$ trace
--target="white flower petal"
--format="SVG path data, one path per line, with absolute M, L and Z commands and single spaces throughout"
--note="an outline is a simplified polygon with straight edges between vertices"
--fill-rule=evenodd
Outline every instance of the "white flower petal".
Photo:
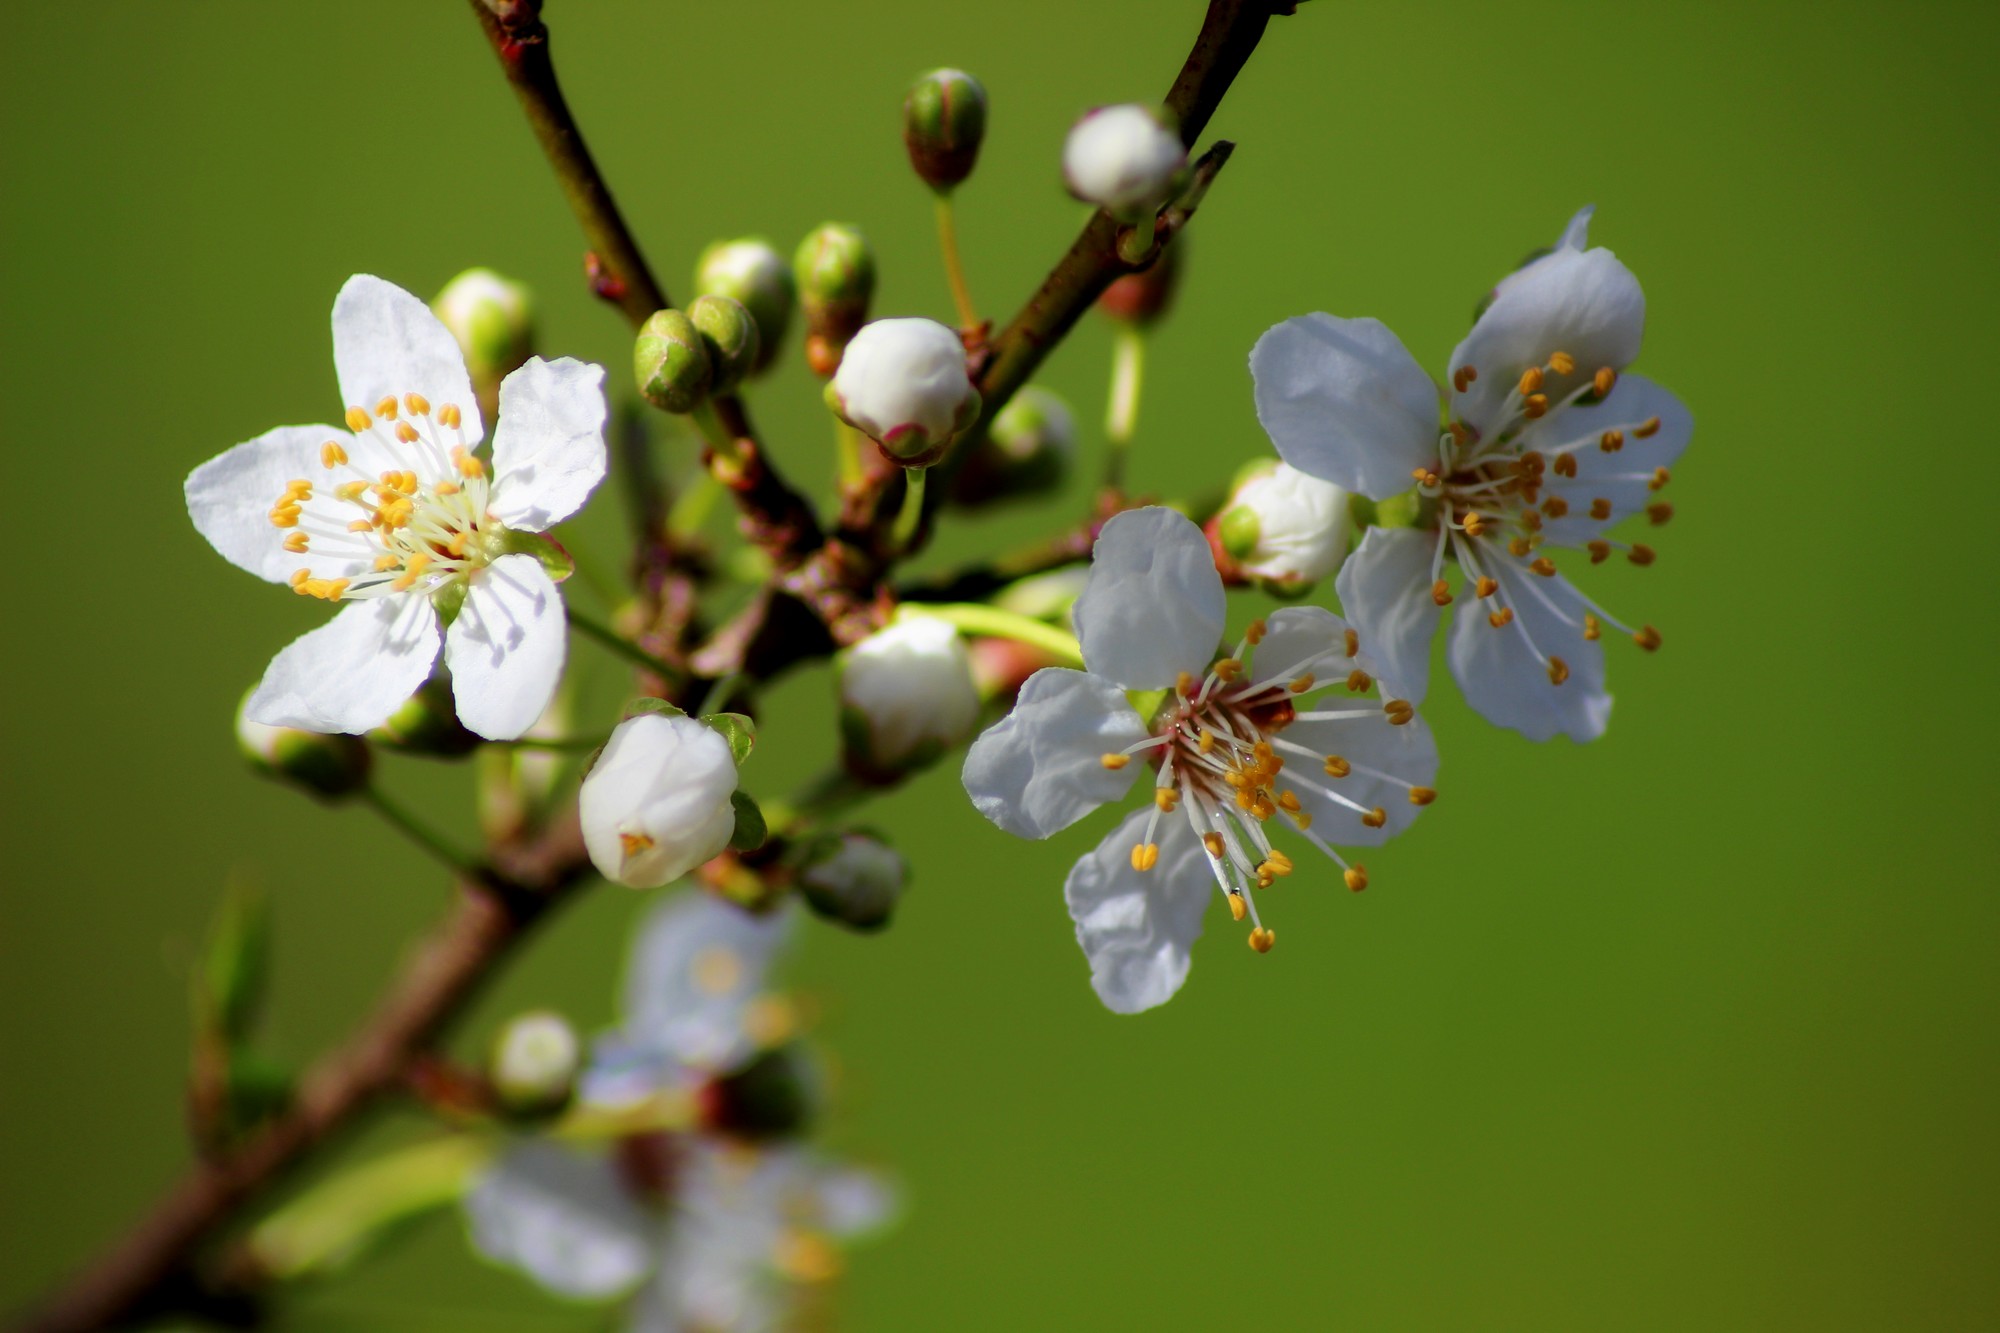
M 533 357 L 502 381 L 492 457 L 494 480 L 488 508 L 507 528 L 538 533 L 575 513 L 606 475 L 607 459 L 603 433 L 606 414 L 603 368 L 566 357 L 552 362 Z
M 570 1298 L 601 1299 L 627 1292 L 652 1269 L 660 1241 L 659 1229 L 627 1192 L 609 1159 L 529 1139 L 519 1144 L 482 1176 L 464 1198 L 473 1247 L 488 1260 L 521 1270 L 551 1292 Z
M 1594 212 L 1594 205 L 1585 205 L 1570 219 L 1556 245 L 1557 250 L 1583 251 L 1588 248 L 1588 231 Z
M 412 593 L 347 604 L 330 622 L 298 638 L 275 657 L 243 710 L 252 721 L 324 733 L 363 733 L 384 722 L 428 677 L 438 654 L 440 638 L 436 614 L 425 597 Z
M 892 1184 L 877 1172 L 855 1167 L 821 1167 L 816 1185 L 818 1221 L 829 1234 L 837 1238 L 859 1237 L 883 1228 L 895 1219 L 900 1203 L 898 1193 Z
M 1529 573 L 1493 541 L 1483 540 L 1486 570 L 1501 582 L 1501 595 L 1516 613 L 1511 624 L 1495 629 L 1483 615 L 1463 614 L 1456 617 L 1448 652 L 1453 673 L 1468 704 L 1489 721 L 1541 742 L 1561 733 L 1580 743 L 1594 739 L 1606 729 L 1612 700 L 1604 688 L 1603 644 L 1583 637 L 1585 606 L 1573 587 L 1560 574 L 1546 578 Z M 1558 686 L 1550 681 L 1548 658 L 1560 657 L 1568 668 L 1568 678 Z
M 1504 423 L 1501 409 L 1527 369 L 1545 367 L 1555 352 L 1569 353 L 1576 365 L 1569 375 L 1547 371 L 1543 391 L 1554 404 L 1605 366 L 1621 370 L 1638 357 L 1643 336 L 1645 303 L 1638 281 L 1610 250 L 1601 247 L 1583 251 L 1560 247 L 1501 282 L 1490 305 L 1452 355 L 1449 378 L 1456 384 L 1460 368 L 1471 366 L 1478 376 L 1463 393 L 1453 391 L 1452 415 L 1485 435 Z
M 1377 846 L 1406 829 L 1421 809 L 1408 799 L 1411 786 L 1434 787 L 1439 760 L 1435 739 L 1420 714 L 1399 727 L 1377 712 L 1361 718 L 1295 723 L 1281 734 L 1283 739 L 1304 746 L 1323 756 L 1338 756 L 1349 763 L 1348 775 L 1336 779 L 1312 768 L 1310 759 L 1289 756 L 1281 783 L 1294 791 L 1313 818 L 1311 831 L 1335 846 Z M 1379 829 L 1361 823 L 1362 813 L 1379 807 L 1387 820 Z M 1362 807 L 1361 811 L 1321 793 L 1330 792 Z M 1297 782 L 1289 780 L 1293 765 L 1300 765 Z
M 1087 673 L 1047 667 L 1027 678 L 1010 713 L 974 741 L 962 769 L 962 782 L 975 807 L 1003 830 L 1025 838 L 1045 838 L 1073 823 L 1101 804 L 1122 798 L 1146 763 L 1145 755 L 1136 755 L 1120 770 L 1107 769 L 1100 760 L 1105 753 L 1118 753 L 1147 737 L 1145 725 L 1117 685 Z
M 1090 964 L 1092 986 L 1107 1008 L 1120 1013 L 1136 1013 L 1164 1003 L 1179 990 L 1189 971 L 1191 946 L 1201 933 L 1203 914 L 1215 885 L 1201 843 L 1182 814 L 1160 816 L 1156 836 L 1160 858 L 1150 871 L 1135 871 L 1131 862 L 1132 848 L 1143 839 L 1152 810 L 1137 811 L 1073 866 L 1063 889 L 1079 943 Z
M 459 718 L 470 731 L 495 741 L 518 738 L 532 726 L 552 699 L 561 676 L 566 652 L 566 619 L 558 590 L 536 557 L 524 553 L 501 556 L 473 576 L 464 606 L 447 633 L 445 650 Z
M 231 563 L 269 582 L 285 583 L 295 569 L 309 564 L 309 556 L 286 551 L 282 544 L 290 530 L 274 527 L 269 515 L 292 480 L 307 480 L 318 484 L 325 475 L 320 456 L 321 445 L 330 440 L 348 447 L 351 439 L 344 429 L 322 425 L 282 426 L 235 447 L 193 469 L 183 486 L 190 519 L 212 546 Z
M 1374 318 L 1344 319 L 1321 313 L 1290 319 L 1265 332 L 1249 356 L 1258 418 L 1283 460 L 1301 471 L 1377 500 L 1411 489 L 1413 469 L 1437 460 L 1440 430 L 1438 389 L 1392 331 Z
M 1431 645 L 1441 611 L 1432 599 L 1432 563 L 1437 544 L 1436 535 L 1415 530 L 1373 527 L 1344 565 L 1335 585 L 1341 604 L 1360 641 L 1360 652 L 1392 695 L 1419 705 L 1427 692 Z
M 1170 508 L 1147 507 L 1115 515 L 1098 534 L 1087 585 L 1075 603 L 1073 617 L 1087 668 L 1094 674 L 1132 690 L 1172 687 L 1180 671 L 1202 674 L 1219 646 L 1225 625 L 1225 597 L 1207 538 L 1193 522 Z
M 1347 622 L 1331 612 L 1315 606 L 1283 607 L 1266 617 L 1266 635 L 1254 651 L 1251 679 L 1259 683 L 1274 680 L 1293 681 L 1308 671 L 1321 680 L 1345 678 L 1358 664 L 1373 673 L 1373 667 L 1347 655 L 1345 643 Z
M 631 1045 L 666 1054 L 685 1066 L 710 1072 L 729 1072 L 742 1064 L 756 1049 L 745 1025 L 746 1010 L 767 989 L 771 962 L 789 937 L 793 914 L 783 910 L 755 915 L 696 888 L 671 898 L 648 915 L 633 941 L 624 984 L 623 1039 Z
M 720 734 L 690 717 L 641 714 L 620 722 L 582 784 L 578 799 L 583 838 L 596 868 L 609 879 L 632 888 L 657 888 L 690 871 L 727 849 L 735 824 L 732 796 L 739 777 L 730 747 Z
M 1537 422 L 1523 436 L 1525 447 L 1542 451 L 1551 461 L 1559 451 L 1571 454 L 1578 464 L 1575 477 L 1563 477 L 1551 468 L 1544 475 L 1544 490 L 1565 500 L 1569 513 L 1544 523 L 1543 536 L 1546 545 L 1577 547 L 1641 509 L 1658 496 L 1649 488 L 1656 468 L 1674 465 L 1691 440 L 1693 421 L 1688 409 L 1669 391 L 1640 375 L 1621 375 L 1611 394 L 1599 404 L 1573 407 Z M 1623 434 L 1622 448 L 1606 453 L 1600 446 L 1604 433 L 1616 429 Z M 1609 500 L 1609 516 L 1601 520 L 1591 516 L 1594 501 Z M 1635 431 L 1655 417 L 1660 422 L 1657 432 L 1641 439 Z
M 483 426 L 477 401 L 457 341 L 423 301 L 391 283 L 370 275 L 357 275 L 346 281 L 336 299 L 332 317 L 335 363 L 344 407 L 360 406 L 370 411 L 385 397 L 401 399 L 412 391 L 428 399 L 434 409 L 447 404 L 458 406 L 462 419 L 462 432 L 468 447 L 483 439 Z

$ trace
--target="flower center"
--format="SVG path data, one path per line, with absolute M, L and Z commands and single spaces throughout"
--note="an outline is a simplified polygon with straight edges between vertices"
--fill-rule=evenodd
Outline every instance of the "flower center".
M 269 513 L 271 524 L 286 531 L 285 550 L 325 558 L 294 572 L 290 582 L 298 593 L 330 600 L 360 600 L 415 590 L 430 596 L 467 577 L 501 553 L 504 528 L 487 509 L 491 486 L 484 463 L 465 444 L 458 406 L 444 403 L 434 410 L 422 396 L 411 392 L 400 399 L 385 396 L 372 410 L 352 406 L 345 415 L 357 448 L 392 466 L 371 475 L 353 459 L 348 445 L 330 439 L 321 448 L 322 479 L 292 479 Z

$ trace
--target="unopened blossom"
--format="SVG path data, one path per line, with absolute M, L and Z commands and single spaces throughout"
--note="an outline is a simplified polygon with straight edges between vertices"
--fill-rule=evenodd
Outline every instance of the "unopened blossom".
M 488 1077 L 501 1103 L 512 1111 L 541 1113 L 558 1109 L 570 1099 L 581 1066 L 582 1046 L 574 1029 L 561 1014 L 550 1011 L 534 1011 L 516 1016 L 505 1025 L 494 1042 L 488 1061 Z
M 966 373 L 964 346 L 958 334 L 938 322 L 920 318 L 881 319 L 865 325 L 848 344 L 826 392 L 826 401 L 839 417 L 878 442 L 892 458 L 914 465 L 926 465 L 979 416 L 981 397 Z
M 1077 121 L 1067 136 L 1063 154 L 1063 173 L 1071 193 L 1120 217 L 1136 215 L 1164 203 L 1173 192 L 1186 166 L 1186 152 L 1178 134 L 1158 110 L 1133 103 L 1096 108 Z
M 850 759 L 871 774 L 894 774 L 924 764 L 968 738 L 978 721 L 980 701 L 968 654 L 954 626 L 935 616 L 908 614 L 842 653 L 838 666 L 843 725 L 850 744 Z
M 557 686 L 566 654 L 566 625 L 561 598 L 541 559 L 519 537 L 539 533 L 578 510 L 605 473 L 603 370 L 577 361 L 530 359 L 501 383 L 500 419 L 490 460 L 475 453 L 485 431 L 458 343 L 423 302 L 379 278 L 358 275 L 344 284 L 333 309 L 334 362 L 346 410 L 345 429 L 323 425 L 279 427 L 194 469 L 184 488 L 196 529 L 231 563 L 300 594 L 342 604 L 339 614 L 277 654 L 245 710 L 253 721 L 322 732 L 364 732 L 384 722 L 429 677 L 441 649 L 451 672 L 459 717 L 470 730 L 492 739 L 516 738 L 539 717 Z
M 907 886 L 911 874 L 907 860 L 884 840 L 866 833 L 846 830 L 827 839 L 799 870 L 799 885 L 810 906 L 820 915 L 858 930 L 874 930 L 886 925 Z
M 738 772 L 729 742 L 715 731 L 690 717 L 646 713 L 621 721 L 580 787 L 579 802 L 583 838 L 594 865 L 605 877 L 632 888 L 654 888 L 666 884 L 716 856 L 727 847 L 736 823 L 732 799 Z
M 1301 472 L 1282 462 L 1259 469 L 1239 483 L 1215 520 L 1218 537 L 1237 577 L 1262 582 L 1279 595 L 1296 595 L 1337 571 L 1349 551 L 1349 495 L 1342 487 Z
M 1087 587 L 1073 609 L 1086 670 L 1044 669 L 1026 681 L 1013 712 L 974 742 L 962 774 L 975 807 L 1003 829 L 1022 837 L 1048 838 L 1104 803 L 1124 798 L 1142 773 L 1150 773 L 1149 799 L 1072 868 L 1064 892 L 1099 997 L 1116 1012 L 1135 1012 L 1163 1003 L 1182 985 L 1211 894 L 1220 894 L 1236 920 L 1251 920 L 1250 943 L 1262 953 L 1276 938 L 1259 917 L 1254 896 L 1299 869 L 1276 835 L 1282 830 L 1333 859 L 1351 889 L 1365 888 L 1368 874 L 1334 847 L 1377 845 L 1405 828 L 1433 798 L 1437 756 L 1431 736 L 1408 702 L 1380 690 L 1363 641 L 1338 617 L 1317 607 L 1286 608 L 1256 622 L 1226 655 L 1217 656 L 1225 624 L 1223 588 L 1206 537 L 1190 520 L 1165 508 L 1145 508 L 1114 516 L 1098 537 Z M 1158 692 L 1147 712 L 1135 709 L 1132 693 Z
M 1646 307 L 1637 279 L 1608 249 L 1587 247 L 1588 207 L 1575 216 L 1554 250 L 1508 277 L 1450 359 L 1440 427 L 1440 391 L 1393 334 L 1377 321 L 1315 314 L 1289 320 L 1266 333 L 1250 355 L 1259 418 L 1287 463 L 1380 501 L 1417 486 L 1418 526 L 1372 529 L 1342 570 L 1336 586 L 1343 608 L 1390 680 L 1414 702 L 1426 694 L 1430 640 L 1447 605 L 1458 604 L 1447 656 L 1467 701 L 1487 719 L 1541 741 L 1560 733 L 1582 742 L 1601 735 L 1610 716 L 1601 635 L 1608 626 L 1650 651 L 1661 641 L 1651 625 L 1631 627 L 1577 589 L 1558 570 L 1557 549 L 1600 563 L 1617 551 L 1637 566 L 1653 563 L 1652 547 L 1609 537 L 1612 527 L 1642 511 L 1657 526 L 1673 511 L 1656 497 L 1692 435 L 1692 416 L 1668 390 L 1624 369 L 1639 355 Z

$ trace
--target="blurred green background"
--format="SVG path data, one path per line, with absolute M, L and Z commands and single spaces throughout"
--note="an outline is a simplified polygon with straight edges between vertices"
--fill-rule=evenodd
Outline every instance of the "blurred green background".
M 1296 879 L 1266 899 L 1284 947 L 1262 959 L 1215 923 L 1185 992 L 1162 1012 L 1120 1020 L 1095 1002 L 1060 899 L 1061 876 L 1109 817 L 1037 846 L 1012 843 L 968 808 L 950 764 L 870 812 L 916 862 L 918 887 L 886 937 L 809 930 L 793 975 L 815 998 L 841 1073 L 829 1143 L 894 1168 L 912 1201 L 906 1226 L 857 1258 L 839 1310 L 844 1328 L 1967 1329 L 2000 1323 L 1995 711 L 1979 472 L 1996 291 L 1996 9 L 1982 4 L 1316 4 L 1274 26 L 1211 129 L 1241 144 L 1198 221 L 1179 315 L 1156 337 L 1133 474 L 1140 487 L 1185 494 L 1262 450 L 1243 358 L 1265 326 L 1306 309 L 1379 316 L 1438 368 L 1485 288 L 1582 205 L 1647 287 L 1652 325 L 1641 369 L 1680 392 L 1700 423 L 1653 570 L 1606 566 L 1589 589 L 1666 633 L 1657 657 L 1613 645 L 1614 727 L 1593 747 L 1527 744 L 1434 692 L 1445 794 L 1411 836 L 1372 856 L 1368 894 Z M 103 1242 L 179 1169 L 186 971 L 220 886 L 237 874 L 271 889 L 280 935 L 272 1045 L 301 1059 L 348 1028 L 444 897 L 441 879 L 363 812 L 322 810 L 241 770 L 228 729 L 237 698 L 277 648 L 324 613 L 227 567 L 188 526 L 178 487 L 193 464 L 272 425 L 336 414 L 326 311 L 348 274 L 371 270 L 427 295 L 466 264 L 491 264 L 537 287 L 546 350 L 602 360 L 629 392 L 628 338 L 579 282 L 580 238 L 463 4 L 22 6 L 9 15 L 0 158 L 0 427 L 18 496 L 6 599 L 5 763 L 0 765 L 0 1304 L 14 1305 Z M 960 212 L 974 297 L 1004 319 L 1072 236 L 1081 214 L 1057 183 L 1061 135 L 1089 104 L 1161 96 L 1199 22 L 1198 0 L 696 4 L 551 2 L 558 65 L 603 166 L 672 292 L 710 238 L 761 231 L 785 246 L 826 217 L 861 224 L 884 257 L 880 313 L 949 314 L 926 195 L 904 165 L 896 109 L 914 71 L 962 63 L 992 90 L 991 135 Z M 452 1216 L 294 1307 L 296 1328 L 585 1329 L 595 1320 L 467 1257 Z M 604 888 L 564 916 L 464 1032 L 532 1002 L 604 1023 L 638 895 Z M 772 695 L 750 787 L 782 793 L 832 753 L 827 673 L 811 669 Z M 795 347 L 755 404 L 782 463 L 825 488 L 831 434 Z M 1093 320 L 1046 367 L 1097 433 L 1110 338 Z M 391 759 L 388 785 L 469 835 L 468 783 L 458 769 Z M 1074 506 L 959 525 L 931 565 L 1046 531 Z M 577 545 L 609 564 L 619 515 L 603 504 Z M 600 683 L 620 669 L 580 640 L 572 657 Z

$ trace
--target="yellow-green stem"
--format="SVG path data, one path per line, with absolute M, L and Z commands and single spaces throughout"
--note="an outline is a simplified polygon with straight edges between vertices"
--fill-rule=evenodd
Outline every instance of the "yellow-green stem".
M 976 329 L 979 323 L 963 270 L 956 234 L 954 206 L 950 194 L 939 194 L 936 200 L 936 212 L 941 248 L 947 276 L 962 329 Z
M 1136 427 L 1142 385 L 1145 345 L 1143 332 L 1137 327 L 1121 325 L 1114 343 L 1113 364 L 1106 420 L 1106 431 L 1109 447 L 1106 464 L 1105 486 L 1115 491 L 1122 490 L 1126 460 Z
M 966 633 L 984 637 L 1008 639 L 1039 648 L 1078 668 L 1084 665 L 1079 645 L 1074 635 L 1040 620 L 980 603 L 906 603 L 909 613 L 933 616 L 946 621 Z

